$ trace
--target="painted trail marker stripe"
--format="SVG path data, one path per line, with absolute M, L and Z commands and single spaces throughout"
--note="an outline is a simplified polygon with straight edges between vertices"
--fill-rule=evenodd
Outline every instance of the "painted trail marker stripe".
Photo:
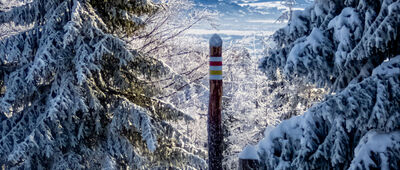
M 210 56 L 209 61 L 214 61 L 212 62 L 217 61 L 221 61 L 222 63 L 222 57 L 211 57 Z
M 219 62 L 210 61 L 210 66 L 222 66 L 222 62 L 221 61 Z
M 222 75 L 222 70 L 210 70 L 210 75 Z
M 210 66 L 210 70 L 222 70 L 222 66 Z
M 211 80 L 222 80 L 222 75 L 210 75 L 209 78 Z

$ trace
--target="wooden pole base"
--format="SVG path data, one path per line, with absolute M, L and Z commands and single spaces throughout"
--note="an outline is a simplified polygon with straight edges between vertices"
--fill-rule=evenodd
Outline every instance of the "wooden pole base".
M 221 117 L 222 105 L 222 97 L 218 97 L 222 95 L 222 84 L 223 84 L 222 80 L 210 80 L 210 100 L 209 104 L 208 125 L 208 145 L 209 151 L 208 150 L 209 161 L 209 170 L 222 170 L 223 148 L 223 140 L 222 121 Z

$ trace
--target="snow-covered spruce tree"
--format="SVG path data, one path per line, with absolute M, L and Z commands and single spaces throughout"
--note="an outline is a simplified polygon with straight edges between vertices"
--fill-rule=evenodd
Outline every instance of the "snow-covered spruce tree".
M 266 112 L 268 114 L 274 114 L 278 118 L 276 123 L 270 123 L 270 125 L 275 125 L 281 121 L 289 118 L 295 116 L 299 115 L 303 113 L 314 104 L 321 101 L 326 92 L 323 88 L 316 88 L 310 84 L 306 84 L 298 83 L 302 81 L 296 79 L 291 81 L 288 81 L 281 76 L 283 75 L 277 74 L 275 80 L 268 80 L 266 91 L 264 91 L 264 94 L 269 94 L 264 101 L 265 105 L 268 106 Z
M 103 169 L 127 168 L 131 169 L 186 168 L 205 168 L 205 163 L 190 146 L 184 145 L 185 137 L 171 126 L 168 120 L 192 119 L 169 104 L 152 97 L 164 91 L 148 82 L 166 75 L 176 77 L 163 63 L 150 57 L 144 56 L 134 50 L 128 50 L 125 42 L 119 37 L 133 33 L 146 25 L 142 18 L 152 14 L 158 10 L 163 10 L 162 6 L 146 0 L 103 1 L 99 0 L 36 0 L 0 13 L 0 24 L 21 25 L 33 25 L 33 27 L 10 36 L 6 36 L 0 40 L 0 165 L 6 168 L 43 169 Z
M 248 144 L 255 144 L 263 138 L 263 131 L 267 125 L 275 125 L 285 119 L 302 113 L 314 103 L 320 101 L 325 91 L 322 89 L 315 88 L 311 85 L 301 85 L 287 81 L 282 76 L 277 75 L 276 80 L 270 80 L 258 69 L 259 59 L 257 54 L 250 55 L 249 51 L 251 50 L 244 48 L 254 44 L 255 36 L 250 37 L 246 37 L 230 46 L 227 47 L 227 51 L 224 55 L 224 68 L 226 69 L 224 81 L 224 103 L 223 107 L 224 133 L 224 169 L 238 169 L 238 153 Z M 269 47 L 270 41 L 267 41 Z
M 364 0 L 329 0 L 325 1 L 315 1 L 313 5 L 302 11 L 296 11 L 286 27 L 277 31 L 274 38 L 279 46 L 271 51 L 260 65 L 271 79 L 279 72 L 289 79 L 301 78 L 306 82 L 311 82 L 317 85 L 330 88 L 333 93 L 322 102 L 314 106 L 302 115 L 284 121 L 275 128 L 266 130 L 264 139 L 258 144 L 262 168 L 271 169 L 398 169 L 400 160 L 400 50 L 400 2 L 395 0 L 382 0 L 378 1 Z

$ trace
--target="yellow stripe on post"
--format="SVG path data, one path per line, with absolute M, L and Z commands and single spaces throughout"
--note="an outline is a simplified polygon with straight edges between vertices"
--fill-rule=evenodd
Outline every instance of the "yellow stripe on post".
M 210 75 L 222 75 L 222 71 L 220 70 L 210 70 Z

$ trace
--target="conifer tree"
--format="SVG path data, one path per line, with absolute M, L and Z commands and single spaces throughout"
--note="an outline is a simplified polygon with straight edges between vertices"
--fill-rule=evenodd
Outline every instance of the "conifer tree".
M 400 24 L 400 2 L 395 0 L 382 0 L 378 1 L 364 0 L 328 0 L 326 1 L 314 1 L 313 5 L 302 11 L 295 11 L 287 26 L 277 31 L 274 35 L 274 39 L 277 44 L 277 48 L 271 50 L 262 62 L 261 67 L 267 74 L 269 78 L 276 78 L 277 73 L 284 75 L 288 80 L 301 79 L 305 83 L 313 83 L 321 87 L 329 88 L 332 93 L 320 103 L 315 105 L 302 115 L 284 121 L 275 128 L 266 132 L 265 137 L 259 144 L 258 152 L 261 159 L 261 167 L 268 169 L 394 169 L 399 168 L 400 152 L 400 112 L 400 70 L 400 40 L 399 36 Z
M 201 156 L 201 152 L 185 144 L 186 137 L 171 126 L 169 122 L 178 119 L 191 120 L 191 117 L 174 108 L 171 104 L 166 103 L 153 97 L 164 90 L 148 82 L 168 76 L 174 82 L 186 81 L 175 74 L 161 62 L 128 47 L 121 37 L 132 35 L 146 25 L 143 18 L 165 8 L 160 4 L 155 4 L 147 0 L 34 0 L 19 6 L 0 12 L 0 23 L 18 26 L 27 26 L 27 29 L 12 35 L 3 36 L 0 41 L 0 164 L 6 168 L 41 169 L 118 169 L 123 168 L 134 169 L 187 168 L 205 168 L 205 162 Z

